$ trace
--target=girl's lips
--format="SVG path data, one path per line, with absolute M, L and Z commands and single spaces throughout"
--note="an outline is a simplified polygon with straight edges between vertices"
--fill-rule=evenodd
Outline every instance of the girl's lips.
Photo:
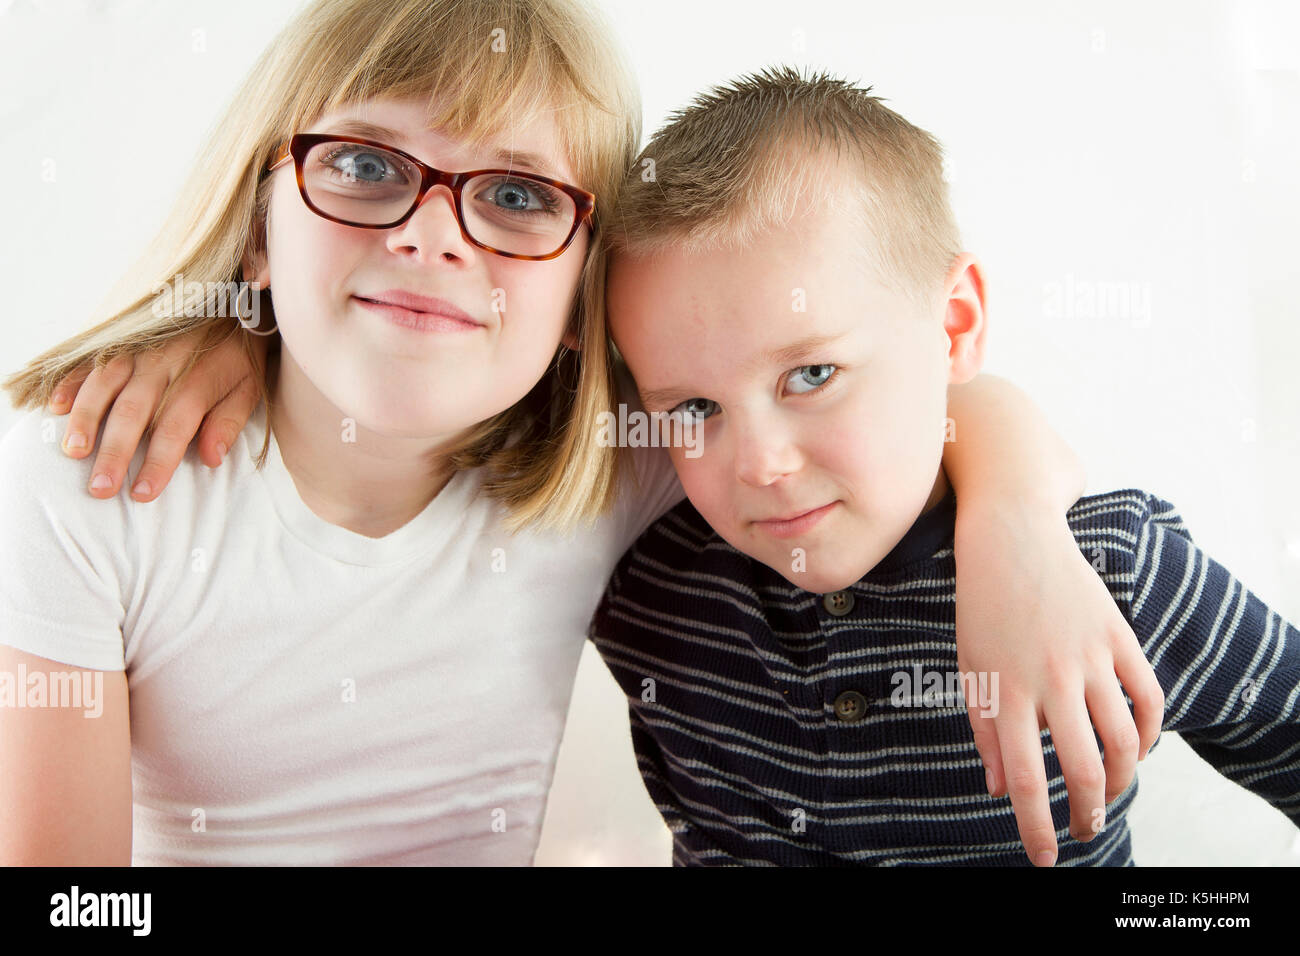
M 833 502 L 788 520 L 772 520 L 756 521 L 755 525 L 767 533 L 780 538 L 788 538 L 797 536 L 810 530 L 827 515 L 838 502 Z
M 374 301 L 357 296 L 352 298 L 363 307 L 381 315 L 397 325 L 423 332 L 465 332 L 478 330 L 484 327 L 476 323 L 433 312 L 416 311 L 390 303 Z

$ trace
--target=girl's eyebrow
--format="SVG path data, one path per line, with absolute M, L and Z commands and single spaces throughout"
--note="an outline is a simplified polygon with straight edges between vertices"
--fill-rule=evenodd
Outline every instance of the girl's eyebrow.
M 350 119 L 328 124 L 327 132 L 334 132 L 355 135 L 365 138 L 409 147 L 410 139 L 404 134 L 389 128 L 358 119 Z M 533 153 L 499 148 L 492 157 L 510 169 L 524 169 L 557 179 L 566 179 L 549 170 L 551 165 L 542 157 Z M 415 152 L 408 148 L 408 152 Z

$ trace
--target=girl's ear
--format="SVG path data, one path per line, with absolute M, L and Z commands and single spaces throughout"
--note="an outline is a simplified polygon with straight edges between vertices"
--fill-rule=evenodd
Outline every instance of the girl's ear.
M 251 238 L 246 244 L 241 260 L 242 277 L 244 281 L 256 284 L 259 289 L 267 289 L 270 283 L 269 262 L 265 247 L 266 225 L 261 216 L 255 216 L 253 227 L 253 234 L 261 239 Z
M 246 251 L 241 260 L 242 272 L 244 281 L 255 284 L 259 290 L 269 288 L 270 279 L 269 262 L 264 252 L 258 253 L 251 253 Z
M 576 321 L 573 321 L 566 329 L 562 337 L 562 344 L 574 351 L 581 351 L 576 328 Z

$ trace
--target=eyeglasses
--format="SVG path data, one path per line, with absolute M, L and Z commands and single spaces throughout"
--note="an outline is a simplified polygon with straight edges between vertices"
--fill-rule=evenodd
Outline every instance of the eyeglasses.
M 360 228 L 379 229 L 398 227 L 410 218 L 431 188 L 444 185 L 451 191 L 462 236 L 473 245 L 505 257 L 528 260 L 548 260 L 560 256 L 569 245 L 583 223 L 592 221 L 596 196 L 582 189 L 547 177 L 505 169 L 484 169 L 453 173 L 439 170 L 396 148 L 370 140 L 334 134 L 297 133 L 284 144 L 266 171 L 273 171 L 293 158 L 300 193 L 308 208 L 327 220 Z

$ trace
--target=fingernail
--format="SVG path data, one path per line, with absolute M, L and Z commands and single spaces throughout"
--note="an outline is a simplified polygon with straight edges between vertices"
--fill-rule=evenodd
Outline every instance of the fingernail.
M 1054 864 L 1055 854 L 1051 851 L 1041 851 L 1036 858 L 1036 865 L 1042 867 L 1050 867 Z
M 105 474 L 101 473 L 94 476 L 91 485 L 91 489 L 97 491 L 108 489 L 112 484 L 111 478 Z
M 988 791 L 991 796 L 994 794 L 994 778 L 990 769 L 986 769 L 986 784 Z
M 224 443 L 218 442 L 216 449 L 218 455 L 219 461 L 223 461 L 227 453 L 228 449 Z
M 79 432 L 69 432 L 65 439 L 65 447 L 71 450 L 77 450 L 85 448 L 87 443 L 86 436 Z
M 151 493 L 151 486 L 149 482 L 145 480 L 139 480 L 132 489 L 132 493 L 137 496 L 146 497 Z

